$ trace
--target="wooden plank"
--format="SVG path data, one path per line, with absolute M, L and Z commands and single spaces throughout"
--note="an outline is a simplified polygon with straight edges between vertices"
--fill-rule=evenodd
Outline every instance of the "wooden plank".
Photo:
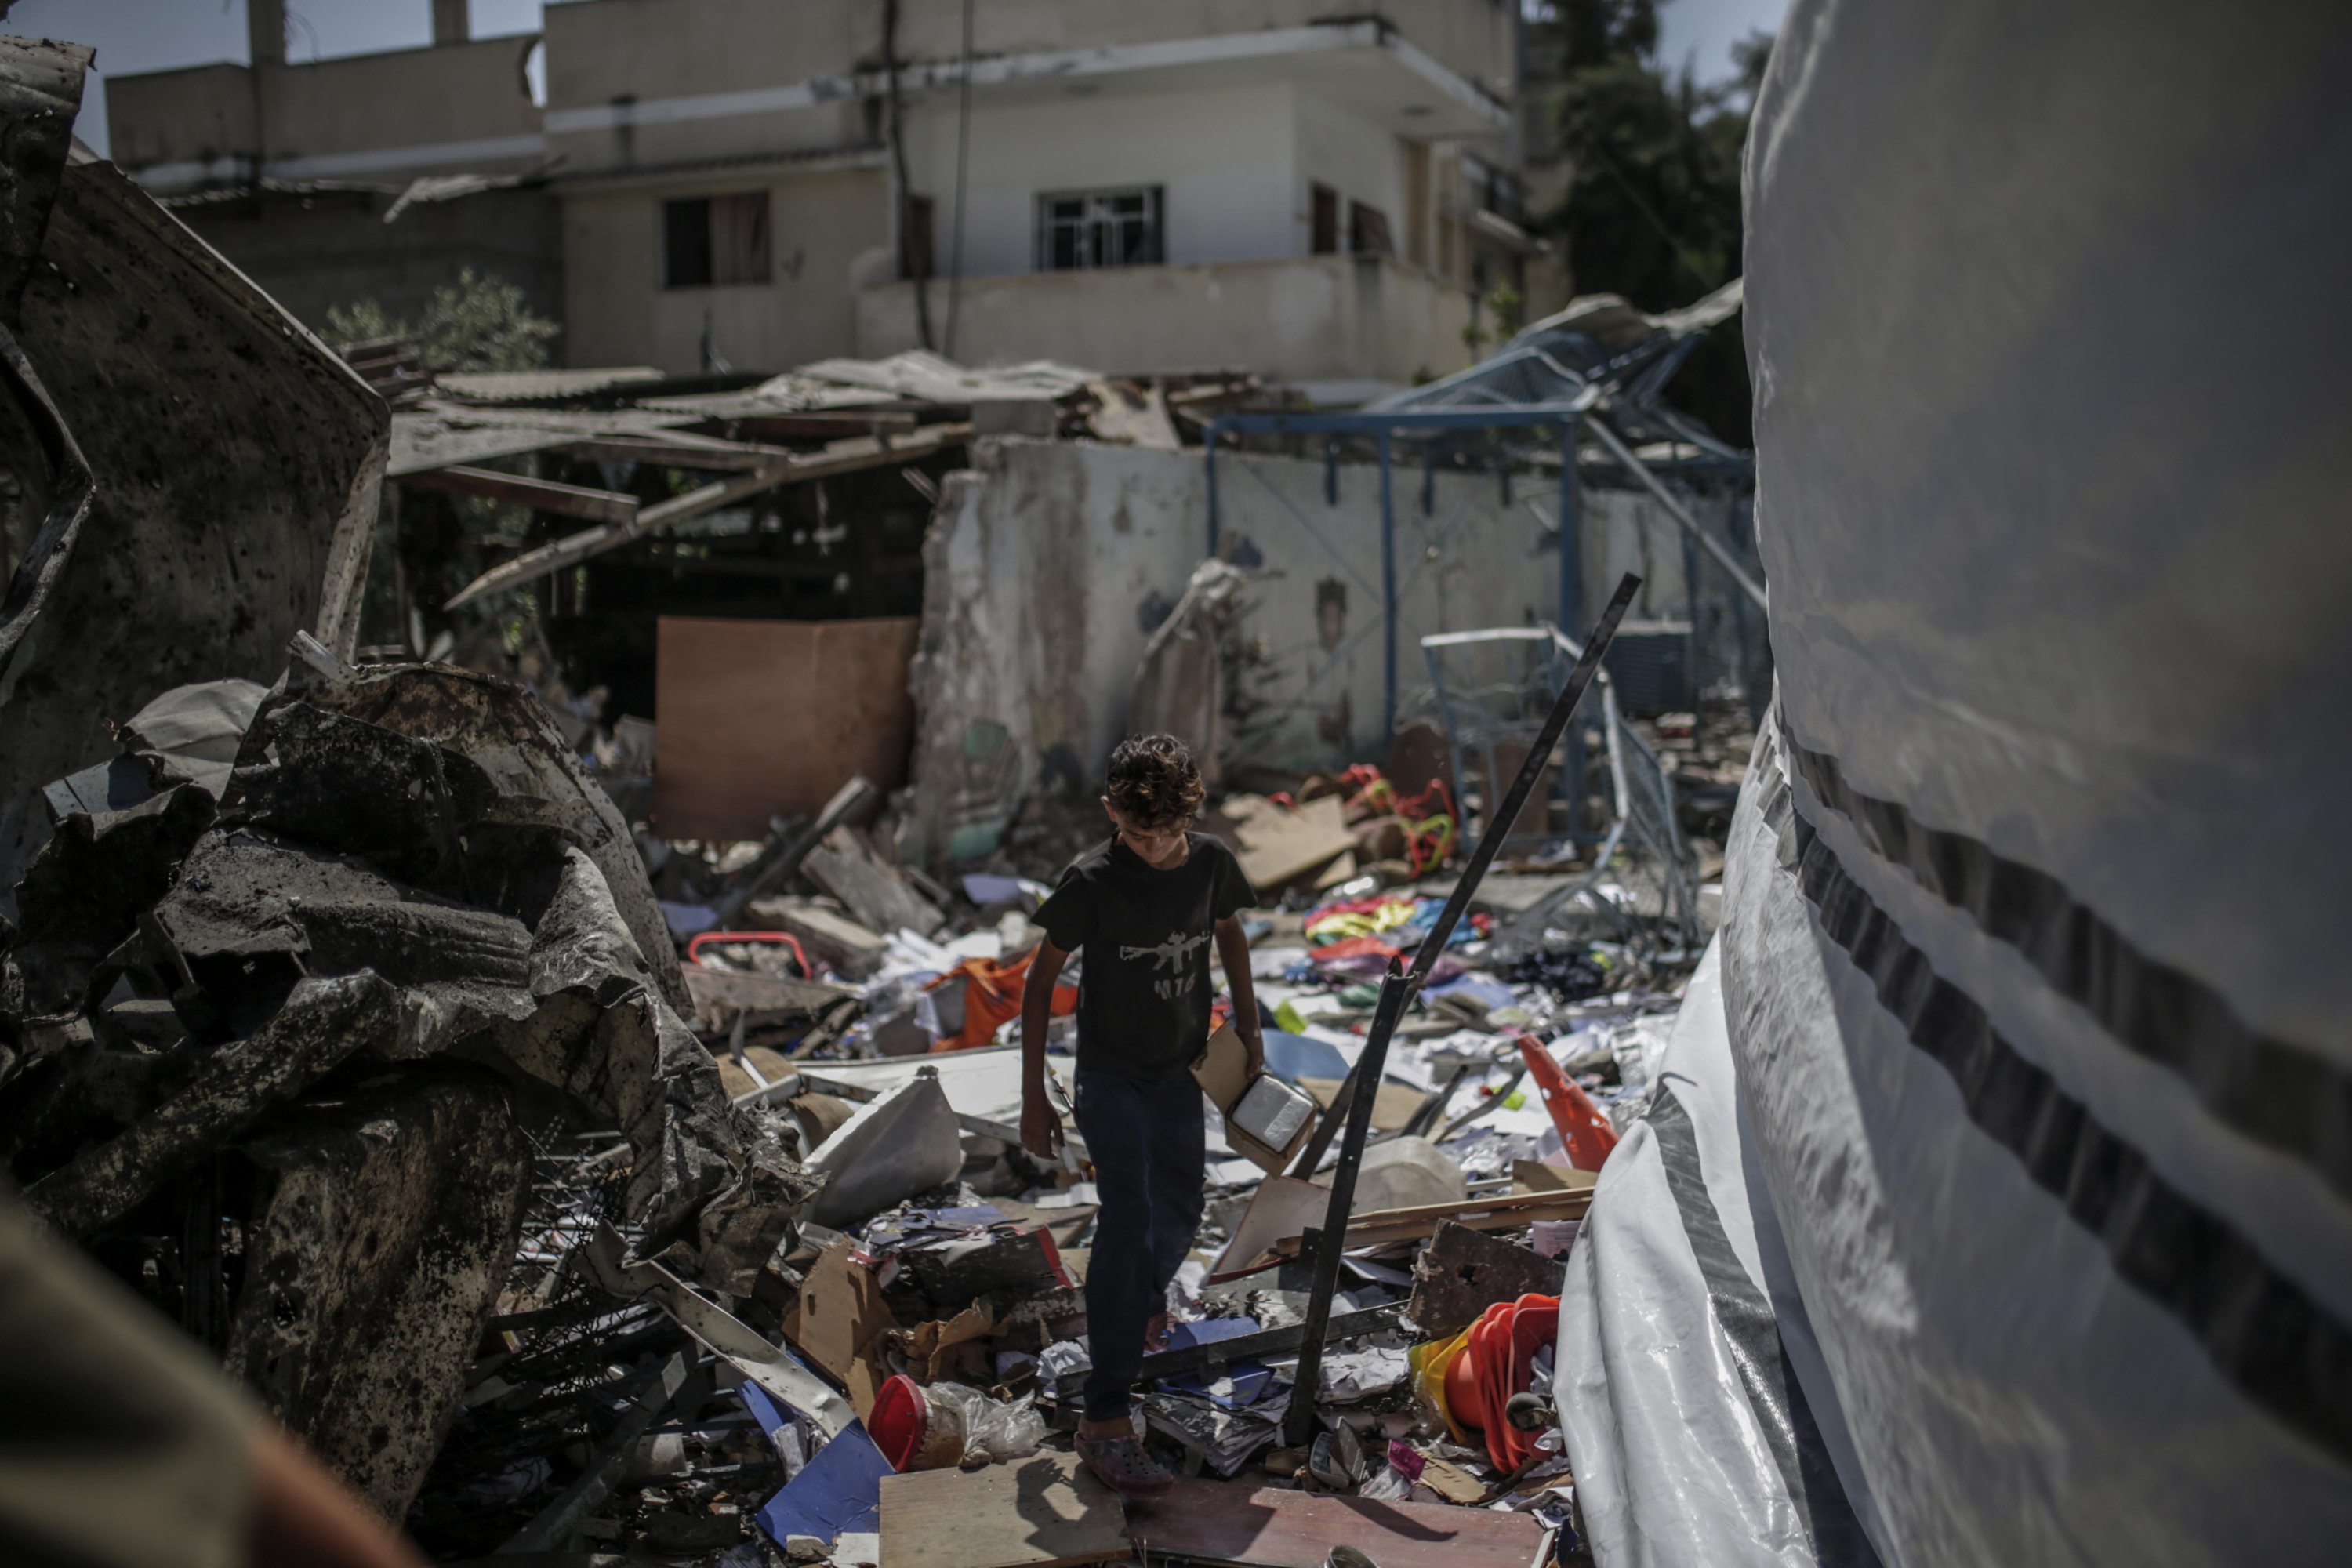
M 677 437 L 600 437 L 574 443 L 564 449 L 575 456 L 593 460 L 640 462 L 664 467 L 703 469 L 753 469 L 788 463 L 795 455 L 789 448 L 682 436 Z
M 856 430 L 870 434 L 912 430 L 919 420 L 912 411 L 810 411 L 793 414 L 752 416 L 727 421 L 730 430 L 783 439 L 839 436 Z
M 1529 1514 L 1439 1504 L 1377 1501 L 1355 1497 L 1181 1479 L 1168 1494 L 1152 1503 L 1128 1503 L 1129 1536 L 1156 1561 L 1164 1555 L 1190 1561 L 1245 1564 L 1253 1568 L 1322 1568 L 1333 1546 L 1354 1546 L 1383 1568 L 1528 1568 L 1546 1531 Z M 898 1568 L 889 1560 L 886 1534 L 885 1568 Z
M 843 827 L 831 834 L 823 847 L 811 851 L 803 863 L 803 870 L 821 889 L 846 907 L 856 919 L 873 930 L 886 934 L 908 927 L 927 937 L 944 924 L 944 915 L 895 873 L 895 868 L 881 864 L 854 830 Z
M 642 510 L 628 522 L 608 522 L 540 547 L 483 574 L 446 602 L 445 608 L 454 609 L 492 593 L 511 589 L 580 563 L 656 529 L 687 520 L 782 483 L 832 476 L 918 458 L 969 441 L 972 428 L 969 421 L 922 427 L 904 437 L 866 437 L 834 441 L 816 452 L 793 454 L 789 459 L 728 480 L 717 482 Z
M 730 1027 L 736 1014 L 742 1014 L 749 1026 L 761 1026 L 814 1017 L 844 998 L 856 994 L 849 988 L 823 982 L 750 972 L 719 971 L 687 963 L 680 969 L 695 1005 L 697 1026 L 708 1033 Z
M 1487 1236 L 1454 1221 L 1442 1221 L 1432 1242 L 1416 1257 L 1412 1270 L 1414 1284 L 1406 1314 L 1425 1337 L 1447 1337 L 1472 1324 L 1491 1305 L 1532 1294 L 1558 1297 L 1560 1292 L 1565 1260 L 1542 1257 L 1531 1248 Z
M 1350 1228 L 1420 1221 L 1433 1221 L 1479 1213 L 1507 1213 L 1547 1209 L 1565 1200 L 1590 1202 L 1590 1184 L 1581 1188 L 1571 1188 L 1565 1191 L 1500 1195 L 1439 1204 L 1365 1212 L 1351 1216 Z
M 396 481 L 402 485 L 484 497 L 520 503 L 539 510 L 614 525 L 627 525 L 638 517 L 639 504 L 635 496 L 584 488 L 534 478 L 460 465 L 404 475 Z
M 886 1476 L 881 1479 L 881 1568 L 1064 1568 L 1125 1558 L 1130 1554 L 1126 1510 L 1117 1494 L 1087 1473 L 1073 1454 L 1043 1453 L 1018 1463 L 992 1464 L 974 1470 L 940 1469 Z
M 913 617 L 810 623 L 665 617 L 656 627 L 656 765 L 650 816 L 667 837 L 727 839 L 764 838 L 774 816 L 814 817 L 847 780 L 861 773 L 885 793 L 904 784 L 915 715 L 906 682 L 919 625 Z
M 1514 1229 L 1538 1220 L 1581 1218 L 1589 1212 L 1592 1195 L 1589 1189 L 1471 1200 L 1465 1203 L 1375 1212 L 1352 1218 L 1346 1237 L 1349 1247 L 1357 1248 L 1417 1239 L 1433 1235 L 1440 1224 L 1449 1220 L 1480 1231 Z M 1297 1255 L 1302 1238 L 1294 1235 L 1270 1245 L 1266 1254 L 1280 1258 Z

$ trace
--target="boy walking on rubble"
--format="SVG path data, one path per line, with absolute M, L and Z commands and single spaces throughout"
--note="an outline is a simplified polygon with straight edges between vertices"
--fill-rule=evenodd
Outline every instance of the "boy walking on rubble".
M 1042 1160 L 1056 1157 L 1061 1123 L 1047 1096 L 1045 1046 L 1053 984 L 1071 952 L 1085 952 L 1076 1022 L 1076 1118 L 1095 1165 L 1100 1205 L 1085 1286 L 1092 1357 L 1076 1448 L 1088 1468 L 1124 1496 L 1148 1498 L 1167 1491 L 1174 1478 L 1142 1447 L 1129 1411 L 1129 1393 L 1145 1352 L 1166 1340 L 1166 1292 L 1192 1247 L 1203 1210 L 1203 1096 L 1189 1070 L 1207 1047 L 1213 991 L 1207 951 L 1213 939 L 1233 993 L 1234 1026 L 1245 1045 L 1252 1075 L 1262 1069 L 1263 1046 L 1240 910 L 1255 900 L 1231 851 L 1213 837 L 1190 831 L 1205 795 L 1191 752 L 1173 736 L 1129 738 L 1113 752 L 1105 805 L 1116 831 L 1107 842 L 1074 860 L 1035 918 L 1047 934 L 1027 976 L 1022 1016 L 1024 1148 Z

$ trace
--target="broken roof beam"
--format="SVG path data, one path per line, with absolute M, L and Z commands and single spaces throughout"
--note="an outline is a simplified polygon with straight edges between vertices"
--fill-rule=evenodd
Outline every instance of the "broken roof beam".
M 594 489 L 534 478 L 460 465 L 399 476 L 397 482 L 404 486 L 430 489 L 514 502 L 536 509 L 598 522 L 626 525 L 636 518 L 641 505 L 635 497 L 619 492 Z
M 799 454 L 779 447 L 688 437 L 680 439 L 655 437 L 598 437 L 573 443 L 562 449 L 584 459 L 645 463 L 671 468 L 712 470 L 749 470 L 789 461 Z
M 730 428 L 774 438 L 804 438 L 843 435 L 858 431 L 873 434 L 914 430 L 919 421 L 914 412 L 903 410 L 809 410 L 784 414 L 749 415 L 726 420 Z
M 866 437 L 835 441 L 814 452 L 792 454 L 789 458 L 736 478 L 706 485 L 677 498 L 641 509 L 631 521 L 605 523 L 538 548 L 483 574 L 448 600 L 444 608 L 453 610 L 493 593 L 519 587 L 626 543 L 643 534 L 682 521 L 786 482 L 826 477 L 918 458 L 968 442 L 973 427 L 968 421 L 925 426 L 902 438 Z

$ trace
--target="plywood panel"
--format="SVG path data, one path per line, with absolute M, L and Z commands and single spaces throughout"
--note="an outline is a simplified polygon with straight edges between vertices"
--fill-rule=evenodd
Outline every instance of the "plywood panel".
M 1130 1556 L 1125 1516 L 1118 1496 L 1085 1471 L 1074 1454 L 1043 1453 L 1025 1460 L 967 1470 L 920 1471 L 885 1477 L 881 1484 L 881 1568 L 1065 1568 Z
M 1128 1504 L 1129 1534 L 1155 1561 L 1164 1554 L 1193 1562 L 1250 1564 L 1256 1568 L 1320 1568 L 1333 1545 L 1354 1545 L 1384 1568 L 1528 1568 L 1541 1540 L 1543 1528 L 1528 1514 L 1433 1504 L 1376 1501 L 1359 1498 L 1180 1479 L 1171 1492 L 1150 1504 Z
M 772 816 L 815 815 L 840 786 L 860 772 L 886 793 L 904 784 L 914 713 L 907 682 L 919 624 L 912 617 L 819 623 L 665 617 L 657 629 L 656 777 L 650 816 L 657 831 L 669 837 L 742 839 L 765 837 Z

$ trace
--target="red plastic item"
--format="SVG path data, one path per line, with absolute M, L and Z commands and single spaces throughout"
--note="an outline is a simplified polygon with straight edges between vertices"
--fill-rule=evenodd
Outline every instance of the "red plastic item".
M 1505 1412 L 1510 1397 L 1531 1387 L 1535 1355 L 1557 1338 L 1559 1298 L 1530 1294 L 1513 1301 L 1495 1303 L 1471 1326 L 1464 1351 L 1446 1367 L 1445 1405 L 1456 1422 L 1481 1433 L 1493 1465 L 1507 1473 L 1518 1469 L 1533 1453 L 1536 1434 L 1521 1432 L 1510 1423 Z
M 714 931 L 700 932 L 689 939 L 685 961 L 700 966 L 698 952 L 706 945 L 741 942 L 760 942 L 790 946 L 803 977 L 813 978 L 814 973 L 797 938 L 790 932 L 772 931 Z
M 904 1473 L 920 1447 L 928 1418 L 928 1405 L 919 1387 L 902 1374 L 887 1378 L 878 1391 L 867 1418 L 867 1432 L 893 1469 Z
M 1540 1040 L 1531 1034 L 1521 1034 L 1517 1042 L 1544 1100 L 1545 1107 L 1561 1138 L 1572 1168 L 1598 1172 L 1617 1142 L 1617 1135 L 1588 1095 L 1564 1074 Z
M 1402 950 L 1378 936 L 1360 936 L 1345 939 L 1314 949 L 1311 956 L 1318 962 L 1369 955 L 1385 958 L 1401 956 Z

